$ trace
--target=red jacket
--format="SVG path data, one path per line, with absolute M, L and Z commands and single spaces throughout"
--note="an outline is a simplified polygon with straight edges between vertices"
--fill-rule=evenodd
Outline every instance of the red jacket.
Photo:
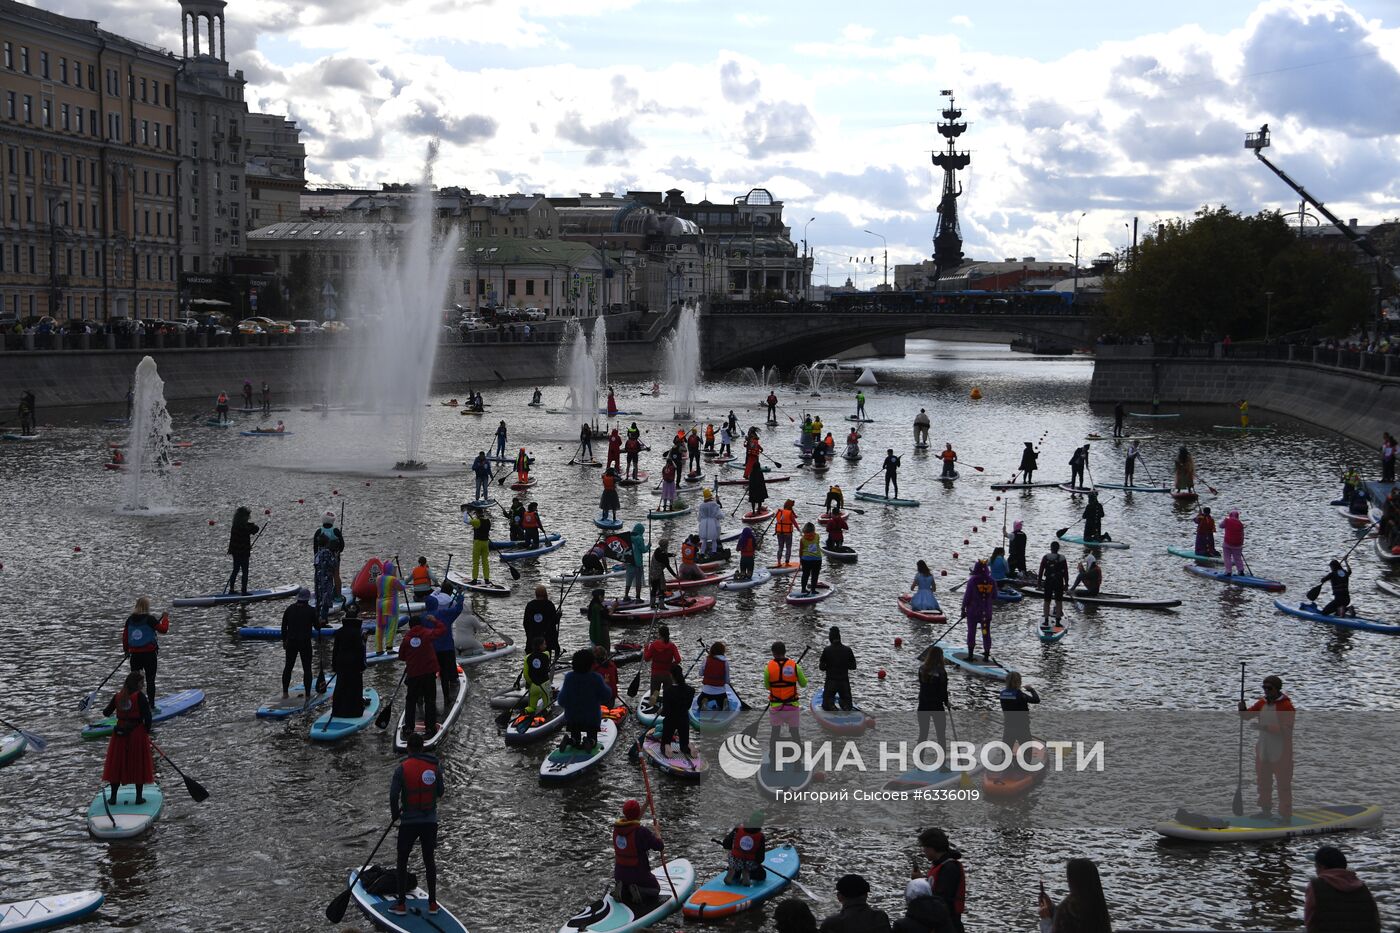
M 652 676 L 670 676 L 672 667 L 682 663 L 681 654 L 673 642 L 657 639 L 645 647 L 643 654 L 644 659 L 650 662 L 650 672 Z
M 1224 545 L 1241 548 L 1244 544 L 1244 525 L 1242 521 L 1236 518 L 1227 517 L 1221 524 Z
M 431 615 L 420 618 L 404 635 L 399 647 L 398 656 L 406 665 L 406 676 L 409 678 L 439 674 L 440 668 L 433 642 L 447 633 L 443 623 Z

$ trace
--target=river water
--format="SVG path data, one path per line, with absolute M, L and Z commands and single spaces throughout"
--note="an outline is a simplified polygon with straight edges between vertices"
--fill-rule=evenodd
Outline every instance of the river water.
M 105 744 L 81 742 L 78 703 L 118 658 L 120 626 L 136 596 L 149 593 L 158 608 L 177 595 L 215 591 L 226 578 L 228 520 L 240 503 L 269 525 L 253 557 L 255 584 L 310 581 L 310 538 L 324 509 L 345 506 L 346 578 L 371 554 L 465 564 L 470 548 L 456 508 L 472 488 L 462 463 L 484 446 L 498 417 L 536 455 L 543 520 L 572 543 L 524 571 L 510 598 L 475 603 L 487 620 L 514 635 L 534 582 L 574 567 L 581 541 L 592 540 L 598 471 L 566 466 L 579 430 L 575 419 L 526 407 L 527 386 L 488 391 L 489 417 L 468 417 L 432 401 L 424 450 L 435 470 L 415 479 L 337 466 L 361 458 L 374 416 L 285 412 L 291 438 L 246 438 L 202 426 L 197 405 L 171 405 L 177 432 L 194 442 L 176 473 L 174 511 L 154 517 L 118 514 L 120 477 L 101 468 L 114 411 L 45 411 L 42 443 L 0 447 L 7 503 L 0 529 L 0 610 L 11 632 L 0 690 L 2 716 L 52 741 L 0 772 L 0 901 L 86 887 L 104 890 L 108 904 L 83 930 L 323 930 L 322 911 L 387 822 L 386 786 L 395 759 L 387 736 L 373 729 L 331 748 L 307 742 L 305 721 L 259 722 L 251 712 L 278 689 L 282 654 L 275 643 L 240 641 L 237 625 L 277 625 L 285 603 L 177 611 L 161 651 L 160 692 L 201 686 L 209 698 L 200 710 L 157 727 L 157 741 L 214 795 L 196 806 L 162 763 L 168 809 L 150 837 L 123 845 L 90 840 L 82 815 L 98 784 Z M 875 470 L 885 446 L 909 450 L 913 414 L 927 407 L 935 449 L 950 441 L 969 467 L 951 488 L 937 481 L 932 456 L 906 453 L 900 491 L 924 500 L 919 510 L 872 508 L 853 519 L 848 541 L 862 552 L 859 564 L 825 569 L 840 591 L 817 608 L 790 608 L 772 588 L 722 596 L 716 611 L 677 622 L 677 640 L 687 652 L 697 639 L 726 639 L 737 682 L 757 684 L 770 640 L 821 647 L 828 624 L 840 624 L 860 660 L 855 697 L 869 708 L 911 709 L 913 651 L 932 635 L 893 609 L 920 556 L 952 582 L 999 536 L 1003 505 L 1028 528 L 1032 567 L 1053 530 L 1078 518 L 1076 500 L 1054 488 L 1001 500 L 987 486 L 1013 473 L 1023 441 L 1043 438 L 1042 478 L 1068 479 L 1067 459 L 1088 432 L 1110 434 L 1111 416 L 1086 405 L 1091 361 L 1027 357 L 990 346 L 911 341 L 906 359 L 869 361 L 881 382 L 869 395 L 864 462 L 838 462 L 821 482 L 803 470 L 770 494 L 797 499 L 800 517 L 814 517 L 827 480 L 851 489 Z M 1160 495 L 1106 496 L 1106 529 L 1133 549 L 1108 552 L 1105 589 L 1176 596 L 1185 604 L 1172 615 L 1103 608 L 1076 620 L 1066 640 L 1046 648 L 1035 639 L 1036 606 L 1001 608 L 994 631 L 998 656 L 1014 660 L 1051 710 L 1230 710 L 1237 696 L 1240 660 L 1247 661 L 1252 696 L 1263 673 L 1280 672 L 1299 708 L 1399 710 L 1400 640 L 1283 618 L 1262 591 L 1236 591 L 1185 575 L 1165 545 L 1191 545 L 1191 514 Z M 535 775 L 546 747 L 505 750 L 485 699 L 515 680 L 517 662 L 478 666 L 465 715 L 443 749 L 452 794 L 441 805 L 440 894 L 475 931 L 551 931 L 600 890 L 610 871 L 607 827 L 625 798 L 645 796 L 639 771 L 617 753 L 595 774 L 566 789 L 540 787 Z M 1311 841 L 1210 848 L 1164 844 L 1150 826 L 1172 814 L 1150 812 L 1133 828 L 1029 830 L 965 826 L 954 835 L 970 866 L 969 930 L 1032 929 L 1037 878 L 1061 896 L 1064 859 L 1081 854 L 1098 859 L 1118 928 L 1300 929 L 1303 886 L 1311 873 Z M 1277 432 L 1243 439 L 1210 431 L 1234 416 L 1222 409 L 1146 424 L 1145 467 L 1162 480 L 1178 445 L 1188 444 L 1217 496 L 1202 499 L 1220 516 L 1239 507 L 1248 525 L 1251 566 L 1301 593 L 1355 537 L 1327 505 L 1347 462 L 1374 472 L 1374 452 L 1312 427 L 1256 411 Z M 803 849 L 803 878 L 827 899 L 816 914 L 831 912 L 835 878 L 854 870 L 873 881 L 872 901 L 898 915 L 915 832 L 833 831 L 818 816 L 769 830 Z M 707 842 L 712 819 L 683 786 L 652 776 L 670 851 L 693 859 L 703 879 L 722 869 L 721 854 Z M 1334 837 L 1376 891 L 1388 922 L 1400 915 L 1400 844 L 1383 829 Z M 706 381 L 700 410 L 716 422 L 732 407 L 743 424 L 762 424 L 760 388 Z M 778 389 L 786 413 L 819 412 L 840 439 L 854 406 L 849 385 L 816 399 L 790 385 Z M 1365 544 L 1357 553 L 1353 598 L 1366 614 L 1395 620 L 1398 602 L 1373 588 L 1384 570 Z M 669 403 L 627 383 L 617 392 L 651 441 L 670 433 Z M 992 685 L 952 671 L 955 708 L 995 709 Z M 795 432 L 785 416 L 764 434 L 767 451 L 792 468 Z M 1118 482 L 1122 455 L 1108 442 L 1094 443 L 1093 477 Z M 587 639 L 576 587 L 565 610 L 565 647 Z M 730 930 L 772 930 L 769 909 L 728 921 Z M 390 664 L 366 671 L 366 684 L 390 693 L 398 672 Z M 647 493 L 623 491 L 623 518 L 641 516 Z M 563 390 L 545 387 L 547 404 L 563 404 Z

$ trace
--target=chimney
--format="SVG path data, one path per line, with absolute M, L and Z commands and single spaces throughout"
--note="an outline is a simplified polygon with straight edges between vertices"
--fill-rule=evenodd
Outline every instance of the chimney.
M 1355 218 L 1351 218 L 1348 223 L 1349 227 L 1353 229 L 1357 228 L 1358 220 Z

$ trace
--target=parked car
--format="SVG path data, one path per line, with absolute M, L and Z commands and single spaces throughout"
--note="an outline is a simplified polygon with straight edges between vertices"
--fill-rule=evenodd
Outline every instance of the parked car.
M 484 329 L 489 326 L 480 317 L 473 315 L 463 315 L 458 322 L 459 329 L 470 330 Z
M 346 323 L 338 320 L 331 320 L 325 322 L 320 325 L 321 332 L 331 334 L 336 334 L 344 332 L 348 329 Z
M 238 322 L 236 329 L 236 333 L 247 336 L 261 335 L 268 332 L 263 328 L 261 319 L 254 318 L 250 318 Z
M 529 307 L 524 310 L 525 319 L 529 321 L 542 321 L 546 320 L 547 315 L 545 311 L 535 307 Z
M 320 327 L 316 321 L 307 319 L 292 320 L 290 324 L 293 333 L 300 334 L 315 334 L 320 332 Z

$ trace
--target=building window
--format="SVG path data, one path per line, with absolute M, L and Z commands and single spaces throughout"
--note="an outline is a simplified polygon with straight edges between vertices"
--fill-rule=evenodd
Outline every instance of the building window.
M 229 181 L 229 191 L 239 191 L 239 180 L 237 176 L 230 176 Z
M 40 72 L 43 79 L 50 79 L 49 60 L 48 52 L 41 50 L 39 54 L 40 66 Z
M 60 106 L 60 124 L 62 129 L 66 131 L 71 129 L 70 121 L 71 119 L 70 107 L 66 102 Z
M 66 85 L 69 83 L 68 78 L 68 63 L 66 58 L 61 57 L 59 60 L 59 68 L 60 82 Z
M 142 102 L 147 102 L 147 79 L 143 77 L 140 80 L 140 92 Z
M 166 108 L 172 108 L 172 96 L 171 85 L 168 83 L 164 83 L 164 104 Z
M 52 102 L 46 98 L 41 101 L 41 125 L 46 128 L 52 128 Z
M 516 279 L 510 279 L 507 283 L 507 295 L 512 296 L 516 295 Z
M 532 297 L 535 293 L 535 282 L 532 278 L 525 281 L 525 294 Z
M 33 151 L 25 148 L 23 161 L 24 167 L 24 175 L 27 177 L 33 177 Z
M 21 46 L 20 51 L 20 70 L 26 74 L 30 74 L 30 68 L 29 49 L 25 46 Z
M 83 65 L 76 61 L 73 64 L 73 79 L 74 85 L 78 88 L 83 88 Z
M 33 118 L 32 112 L 33 106 L 32 95 L 23 95 L 23 122 L 28 123 L 33 123 Z
M 10 70 L 14 70 L 13 44 L 6 40 L 3 44 L 3 64 L 6 69 Z
M 543 293 L 546 297 L 550 295 L 550 289 L 551 281 L 547 279 L 543 281 Z
M 87 65 L 87 76 L 88 88 L 92 90 L 96 90 L 95 77 L 95 65 Z
M 13 91 L 6 92 L 6 105 L 5 114 L 8 119 L 15 119 L 17 110 L 17 94 Z
M 84 131 L 84 119 L 83 108 L 80 106 L 74 106 L 74 129 L 77 134 L 81 135 Z
M 89 111 L 89 134 L 94 137 L 98 137 L 98 112 L 95 108 Z
M 168 123 L 165 127 L 165 149 L 173 149 L 173 126 Z
M 65 183 L 70 182 L 70 158 L 66 155 L 61 157 L 61 180 Z

